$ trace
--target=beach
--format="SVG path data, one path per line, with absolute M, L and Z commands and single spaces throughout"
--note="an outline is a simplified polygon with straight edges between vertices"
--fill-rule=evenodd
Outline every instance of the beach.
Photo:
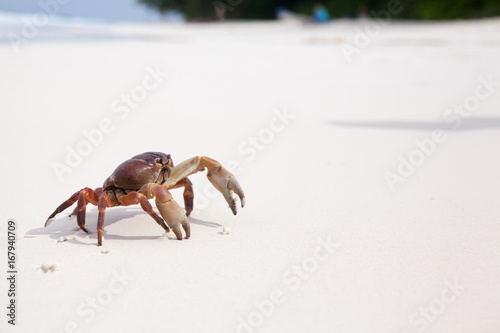
M 197 24 L 157 24 L 51 21 L 27 37 L 21 18 L 2 19 L 0 26 L 4 39 L 0 45 L 1 137 L 1 247 L 8 253 L 8 221 L 15 221 L 15 275 L 15 289 L 16 326 L 3 314 L 1 332 L 133 332 L 137 331 L 208 332 L 430 332 L 498 332 L 500 303 L 500 153 L 500 43 L 498 19 L 424 23 L 337 20 L 320 26 L 298 22 L 232 22 Z M 68 218 L 74 206 L 61 213 L 44 229 L 45 221 L 55 208 L 82 187 L 98 188 L 120 163 L 148 150 L 168 153 L 176 164 L 195 156 L 211 156 L 234 174 L 246 195 L 246 206 L 233 215 L 222 195 L 208 181 L 205 171 L 189 176 L 194 186 L 194 209 L 190 216 L 191 238 L 179 241 L 165 231 L 138 205 L 106 210 L 103 247 L 96 246 L 97 207 L 88 204 L 86 222 L 90 235 L 79 230 L 75 218 Z M 9 282 L 5 277 L 0 284 L 7 315 Z M 183 206 L 182 189 L 173 189 L 174 200 Z M 22 38 L 13 43 L 10 33 Z

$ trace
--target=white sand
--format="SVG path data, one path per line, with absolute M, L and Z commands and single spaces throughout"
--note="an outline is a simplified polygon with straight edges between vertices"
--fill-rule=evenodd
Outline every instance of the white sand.
M 263 23 L 175 26 L 92 26 L 46 27 L 16 54 L 8 43 L 0 44 L 1 170 L 0 221 L 15 218 L 18 224 L 18 326 L 7 325 L 4 304 L 0 326 L 1 332 L 382 332 L 498 332 L 500 328 L 500 153 L 500 86 L 455 130 L 446 130 L 446 138 L 404 183 L 397 183 L 392 192 L 383 174 L 397 171 L 400 156 L 407 158 L 417 148 L 415 141 L 431 138 L 433 129 L 446 127 L 441 118 L 449 108 L 473 96 L 482 76 L 500 82 L 500 20 L 441 24 L 391 23 L 347 64 L 339 46 L 354 39 L 355 27 L 364 28 L 364 23 L 338 22 L 321 27 Z M 238 163 L 237 177 L 247 196 L 247 206 L 234 218 L 221 195 L 213 195 L 204 173 L 192 176 L 197 199 L 190 219 L 193 238 L 180 242 L 168 235 L 139 207 L 114 208 L 107 211 L 103 247 L 96 247 L 96 207 L 87 207 L 87 227 L 94 232 L 88 238 L 64 212 L 47 228 L 42 227 L 49 214 L 78 188 L 99 186 L 120 162 L 143 151 L 169 152 L 177 163 L 196 155 L 211 156 L 225 165 Z M 68 146 L 74 149 L 85 139 L 83 132 L 97 128 L 106 117 L 113 127 L 82 161 L 59 181 L 51 164 L 65 161 Z M 113 103 L 132 91 L 157 66 L 170 74 L 122 119 L 113 110 Z M 285 125 L 275 114 L 284 110 L 293 115 Z M 1 278 L 0 292 L 6 305 L 7 280 Z M 338 245 L 328 252 L 320 246 L 329 239 Z M 251 150 L 251 137 L 261 136 L 258 150 Z M 2 249 L 5 254 L 6 226 L 0 229 Z M 20 26 L 2 25 L 1 32 L 18 31 Z M 174 190 L 175 199 L 182 204 L 182 190 Z M 291 272 L 301 264 L 309 273 Z M 134 280 L 115 278 L 124 273 Z

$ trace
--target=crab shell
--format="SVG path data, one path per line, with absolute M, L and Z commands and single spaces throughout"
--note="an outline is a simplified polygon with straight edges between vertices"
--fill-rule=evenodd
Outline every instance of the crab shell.
M 139 190 L 144 184 L 151 183 L 155 183 L 162 184 L 169 176 L 173 167 L 173 162 L 169 154 L 166 154 L 158 152 L 149 152 L 135 156 L 119 165 L 114 171 L 111 176 L 106 179 L 103 186 L 103 190 L 107 190 L 113 186 L 126 190 Z

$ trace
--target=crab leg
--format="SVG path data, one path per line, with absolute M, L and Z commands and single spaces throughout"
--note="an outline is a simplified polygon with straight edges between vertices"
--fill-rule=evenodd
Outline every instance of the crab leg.
M 86 208 L 87 202 L 85 196 L 86 196 L 84 191 L 81 191 L 78 198 L 77 211 L 77 223 L 81 230 L 85 232 L 85 233 L 89 233 L 88 232 L 85 227 Z
M 85 226 L 85 207 L 88 201 L 97 206 L 98 196 L 91 188 L 85 188 L 74 193 L 69 199 L 64 202 L 50 215 L 45 224 L 45 228 L 54 220 L 55 216 L 63 211 L 78 201 L 78 204 L 73 213 L 77 212 L 78 224 L 81 229 L 83 224 L 83 229 L 86 233 Z M 83 220 L 82 220 L 81 216 L 83 213 Z M 99 187 L 96 191 L 100 189 Z
M 181 163 L 173 167 L 172 171 L 168 179 L 163 184 L 169 189 L 173 188 L 186 177 L 190 175 L 206 169 L 207 167 L 207 177 L 214 187 L 221 192 L 228 203 L 234 215 L 238 214 L 237 213 L 236 203 L 232 195 L 234 191 L 240 198 L 242 208 L 245 204 L 245 198 L 244 193 L 234 175 L 228 171 L 218 162 L 206 156 L 196 156 Z
M 48 218 L 46 221 L 45 226 L 46 227 L 54 220 L 56 215 L 63 211 L 75 203 L 78 199 L 80 192 L 81 191 L 77 191 L 68 199 L 59 206 L 56 209 Z
M 98 217 L 97 229 L 98 237 L 98 246 L 102 246 L 102 234 L 104 221 L 105 211 L 107 207 L 112 207 L 113 205 L 112 201 L 108 197 L 107 193 L 103 192 L 99 198 L 98 203 L 98 212 L 99 210 Z
M 193 209 L 193 204 L 194 196 L 193 187 L 191 181 L 187 178 L 185 178 L 175 184 L 171 189 L 179 188 L 180 187 L 184 187 L 183 197 L 184 199 L 184 203 L 186 212 L 186 216 L 189 216 Z
M 101 187 L 100 187 L 93 190 L 95 194 L 96 198 L 96 203 L 93 204 L 97 206 L 97 202 L 98 198 L 103 192 Z M 76 215 L 77 215 L 78 211 L 78 205 L 73 211 L 73 212 L 68 215 L 68 217 L 72 217 Z
M 163 219 L 154 212 L 152 207 L 147 198 L 144 194 L 136 192 L 132 192 L 122 197 L 121 198 L 121 205 L 127 206 L 140 203 L 142 209 L 150 215 L 166 232 L 170 232 L 169 228 L 165 223 Z
M 77 210 L 77 222 L 80 229 L 86 233 L 88 233 L 87 229 L 85 228 L 86 208 L 87 203 L 89 202 L 97 206 L 99 197 L 92 189 L 88 188 L 83 188 L 80 192 L 78 199 Z
M 139 191 L 140 193 L 144 194 L 147 198 L 151 198 L 155 197 L 156 205 L 162 216 L 165 221 L 175 234 L 178 241 L 183 239 L 180 227 L 181 224 L 186 234 L 186 239 L 190 237 L 190 226 L 183 209 L 174 201 L 171 194 L 165 186 L 154 183 L 150 183 L 143 186 Z

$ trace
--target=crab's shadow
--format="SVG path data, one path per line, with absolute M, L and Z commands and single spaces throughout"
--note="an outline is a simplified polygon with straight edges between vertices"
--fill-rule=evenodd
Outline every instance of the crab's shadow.
M 123 240 L 138 240 L 157 239 L 163 235 L 161 227 L 140 208 L 126 207 L 117 207 L 112 209 L 108 209 L 106 212 L 103 235 L 106 239 Z M 81 241 L 75 236 L 84 237 L 87 235 L 78 227 L 76 216 L 72 217 L 62 214 L 47 227 L 43 227 L 44 221 L 40 223 L 42 227 L 29 230 L 26 234 L 27 237 L 48 236 L 54 240 L 58 240 L 64 237 L 70 242 L 85 245 L 90 245 Z M 128 236 L 106 233 L 106 227 L 125 219 L 129 219 L 138 215 L 146 216 L 152 224 L 158 227 L 158 236 L 150 236 L 146 235 L 136 236 Z M 97 209 L 88 209 L 86 215 L 86 221 L 85 225 L 90 234 L 90 238 L 96 238 L 96 231 L 98 213 Z M 206 221 L 194 218 L 190 216 L 188 220 L 190 224 L 195 224 L 211 228 L 215 228 L 222 227 L 222 225 L 214 222 Z M 175 239 L 175 236 L 171 233 L 170 239 Z
M 390 120 L 386 121 L 333 121 L 327 122 L 331 125 L 341 127 L 363 128 L 387 130 L 405 130 L 428 131 L 438 129 L 457 131 L 486 130 L 499 129 L 500 127 L 500 117 L 476 117 L 474 118 L 464 118 L 458 123 L 441 122 L 411 121 Z

